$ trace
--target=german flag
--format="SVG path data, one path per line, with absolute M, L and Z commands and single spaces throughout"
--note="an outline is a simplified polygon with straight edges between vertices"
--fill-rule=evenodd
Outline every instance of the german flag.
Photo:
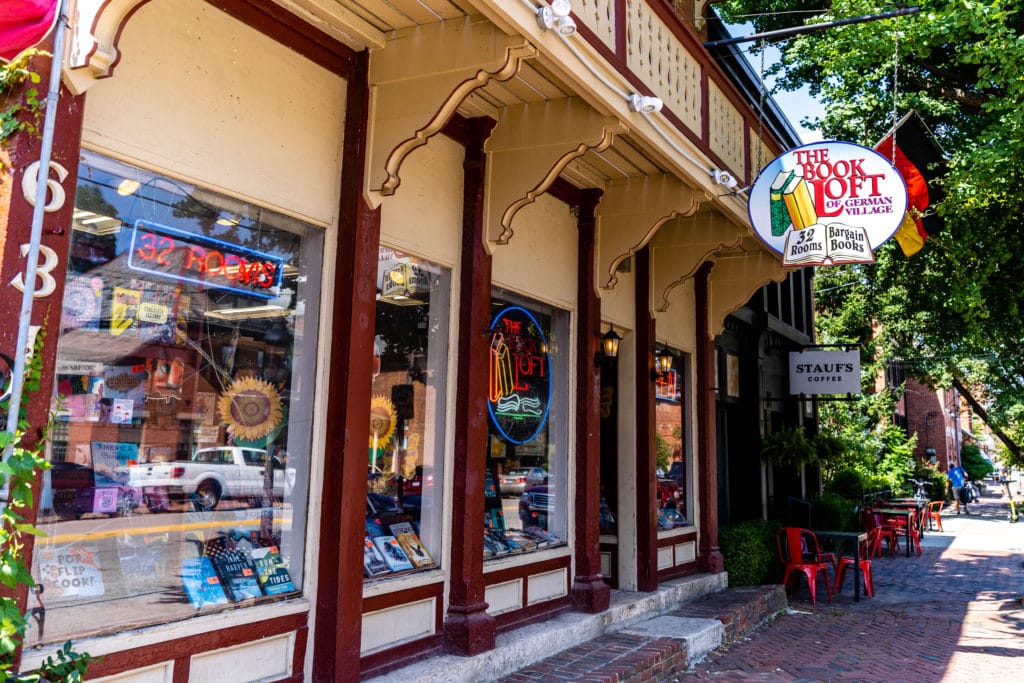
M 942 221 L 936 214 L 925 214 L 928 207 L 941 201 L 945 194 L 931 182 L 944 174 L 945 157 L 927 126 L 916 112 L 910 111 L 875 147 L 875 151 L 891 161 L 904 179 L 908 193 L 908 211 L 895 236 L 905 256 L 911 256 L 920 250 L 928 237 L 942 231 Z
M 40 42 L 49 32 L 55 22 L 58 4 L 57 0 L 3 0 L 0 4 L 0 59 L 10 61 L 24 50 Z

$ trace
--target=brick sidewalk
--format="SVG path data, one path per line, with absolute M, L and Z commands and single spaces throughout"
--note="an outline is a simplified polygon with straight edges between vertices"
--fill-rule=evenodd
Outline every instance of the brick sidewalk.
M 1024 610 L 1020 601 L 1024 588 L 1024 524 L 1007 522 L 1005 502 L 993 494 L 972 507 L 972 516 L 943 515 L 945 533 L 926 533 L 922 557 L 886 556 L 872 561 L 877 598 L 853 602 L 848 578 L 844 592 L 830 603 L 820 588 L 817 607 L 811 605 L 805 581 L 790 598 L 790 611 L 739 641 L 715 651 L 693 671 L 674 679 L 685 683 L 692 680 L 739 681 L 846 681 L 885 682 L 1024 680 Z

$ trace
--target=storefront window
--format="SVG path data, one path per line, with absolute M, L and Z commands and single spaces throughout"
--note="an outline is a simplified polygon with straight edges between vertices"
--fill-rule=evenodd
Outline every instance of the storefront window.
M 441 545 L 442 473 L 450 295 L 450 270 L 382 246 L 379 253 L 368 466 L 368 486 L 364 548 L 364 576 L 368 578 L 384 577 L 437 566 Z
M 316 315 L 324 232 L 295 219 L 85 151 L 80 164 L 57 357 L 54 408 L 56 416 L 40 505 L 40 526 L 47 535 L 36 542 L 32 571 L 43 590 L 28 605 L 39 609 L 26 642 L 52 642 L 181 619 L 197 614 L 298 595 L 302 586 L 317 321 Z
M 667 530 L 690 525 L 687 476 L 688 472 L 685 434 L 684 405 L 684 380 L 686 376 L 686 357 L 669 348 L 659 352 L 658 373 L 655 380 L 655 396 L 657 491 L 657 529 Z
M 490 559 L 564 544 L 567 536 L 567 432 L 568 370 L 567 365 L 568 313 L 502 292 L 492 294 L 489 401 L 490 422 L 485 499 L 484 557 Z

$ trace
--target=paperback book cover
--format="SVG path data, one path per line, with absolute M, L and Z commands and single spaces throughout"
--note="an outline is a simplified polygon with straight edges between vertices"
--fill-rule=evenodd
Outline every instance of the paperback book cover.
M 388 573 L 390 570 L 383 556 L 370 537 L 364 537 L 364 575 L 367 577 L 372 577 Z
M 423 567 L 432 565 L 433 561 L 429 553 L 424 546 L 418 536 L 414 531 L 411 523 L 406 522 L 395 524 L 390 526 L 391 531 L 411 562 L 416 567 Z
M 414 568 L 414 566 L 394 536 L 389 535 L 385 535 L 374 538 L 373 541 L 383 557 L 388 567 L 392 571 L 400 571 Z
M 182 559 L 181 570 L 182 584 L 189 601 L 196 610 L 209 605 L 215 605 L 228 604 L 228 600 L 210 558 L 203 556 L 197 557 L 187 557 Z
M 255 548 L 250 552 L 258 581 L 265 595 L 275 595 L 296 591 L 295 587 L 290 577 L 285 563 L 276 546 L 264 548 Z
M 223 586 L 233 602 L 259 597 L 263 594 L 254 569 L 247 553 L 239 549 L 216 548 L 210 552 L 210 558 Z

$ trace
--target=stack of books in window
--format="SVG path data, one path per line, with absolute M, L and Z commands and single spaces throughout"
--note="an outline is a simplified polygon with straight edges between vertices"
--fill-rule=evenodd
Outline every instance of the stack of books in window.
M 187 541 L 194 551 L 182 560 L 181 571 L 182 585 L 189 602 L 197 609 L 212 605 L 218 605 L 295 592 L 296 588 L 287 569 L 287 562 L 282 556 L 277 546 L 259 547 L 257 535 L 234 533 L 222 535 L 205 542 L 199 533 L 192 533 Z
M 389 526 L 391 533 L 374 537 L 364 536 L 364 575 L 370 578 L 386 574 L 433 566 L 434 562 L 431 556 L 416 533 L 411 522 L 401 522 Z

